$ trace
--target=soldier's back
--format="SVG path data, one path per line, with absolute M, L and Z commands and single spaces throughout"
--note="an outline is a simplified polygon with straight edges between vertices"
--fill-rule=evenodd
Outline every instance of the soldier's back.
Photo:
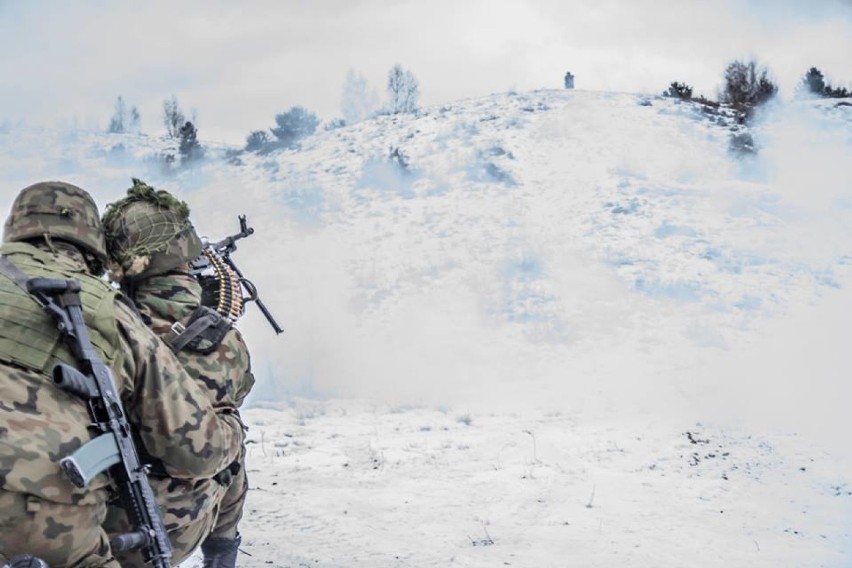
M 114 565 L 105 534 L 98 527 L 105 513 L 108 479 L 104 474 L 96 476 L 86 489 L 74 487 L 61 472 L 57 462 L 92 439 L 88 409 L 82 400 L 61 390 L 54 384 L 51 373 L 56 362 L 75 364 L 72 353 L 63 342 L 54 322 L 23 289 L 8 278 L 0 278 L 0 554 L 8 558 L 17 553 L 34 552 L 55 567 L 78 565 L 83 566 Z M 110 318 L 115 294 L 108 285 L 87 273 L 84 264 L 70 256 L 50 253 L 25 243 L 6 243 L 0 252 L 26 275 L 79 280 L 83 286 L 82 300 L 93 342 L 104 360 L 114 364 L 120 361 L 115 320 Z M 127 386 L 120 375 L 117 379 L 119 389 Z

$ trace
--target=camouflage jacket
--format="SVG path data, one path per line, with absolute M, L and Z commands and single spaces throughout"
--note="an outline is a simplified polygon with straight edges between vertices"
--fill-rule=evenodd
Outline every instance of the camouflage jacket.
M 205 386 L 215 406 L 240 406 L 254 384 L 254 379 L 251 369 L 249 351 L 239 331 L 233 327 L 226 335 L 216 350 L 206 355 L 187 349 L 177 352 L 177 358 L 184 366 L 190 375 Z M 186 324 L 193 311 L 201 305 L 201 287 L 195 278 L 183 272 L 173 272 L 152 277 L 137 283 L 134 292 L 134 300 L 143 317 L 155 334 L 162 338 L 168 337 L 175 322 Z
M 231 328 L 216 350 L 206 355 L 186 348 L 177 352 L 177 357 L 189 374 L 200 383 L 215 407 L 239 407 L 254 384 L 248 349 L 239 331 Z M 171 272 L 166 274 L 152 277 L 136 282 L 134 290 L 134 300 L 144 319 L 159 337 L 168 337 L 175 322 L 187 323 L 191 314 L 201 303 L 201 288 L 196 279 L 183 272 Z M 164 520 L 167 530 L 172 531 L 194 521 L 220 501 L 224 493 L 224 487 L 214 480 L 191 481 L 152 476 L 151 483 L 157 502 L 164 511 Z
M 217 414 L 206 395 L 165 345 L 157 339 L 110 285 L 86 272 L 82 256 L 64 248 L 51 252 L 23 243 L 6 243 L 0 252 L 28 275 L 81 280 L 84 312 L 95 347 L 110 367 L 131 424 L 135 427 L 143 452 L 161 461 L 168 474 L 176 478 L 212 477 L 239 456 L 243 433 L 238 417 Z M 62 475 L 57 462 L 91 439 L 88 411 L 83 401 L 56 388 L 49 373 L 56 361 L 73 361 L 54 324 L 30 296 L 4 276 L 0 275 L 0 325 L 3 329 L 3 340 L 0 344 L 0 486 L 4 490 L 31 494 L 57 503 L 92 504 L 106 500 L 107 476 L 99 474 L 85 490 L 76 488 Z M 30 341 L 18 329 L 39 334 L 39 342 L 54 343 L 41 360 L 27 352 Z

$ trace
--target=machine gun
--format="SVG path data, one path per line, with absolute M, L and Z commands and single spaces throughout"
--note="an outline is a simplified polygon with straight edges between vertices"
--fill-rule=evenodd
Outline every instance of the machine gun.
M 275 332 L 280 335 L 283 331 L 271 313 L 258 296 L 258 291 L 254 284 L 245 278 L 230 256 L 237 249 L 236 242 L 253 234 L 255 230 L 247 225 L 246 215 L 239 215 L 240 232 L 226 237 L 218 242 L 210 243 L 206 238 L 202 239 L 203 247 L 202 254 L 190 263 L 190 273 L 198 279 L 202 286 L 203 294 L 202 304 L 213 308 L 223 316 L 229 318 L 233 323 L 242 313 L 246 303 L 254 301 Z
M 116 536 L 110 542 L 114 550 L 140 549 L 145 560 L 155 568 L 169 568 L 172 548 L 147 477 L 147 467 L 141 464 L 133 439 L 131 427 L 127 420 L 109 368 L 103 362 L 92 345 L 84 319 L 80 297 L 81 285 L 79 281 L 38 277 L 25 280 L 26 289 L 55 321 L 61 334 L 77 360 L 79 369 L 64 363 L 57 364 L 52 371 L 53 380 L 61 389 L 86 401 L 88 405 L 93 427 L 100 433 L 69 456 L 62 458 L 59 463 L 70 482 L 80 488 L 86 487 L 94 476 L 105 471 L 115 483 L 122 505 L 133 528 L 133 532 Z

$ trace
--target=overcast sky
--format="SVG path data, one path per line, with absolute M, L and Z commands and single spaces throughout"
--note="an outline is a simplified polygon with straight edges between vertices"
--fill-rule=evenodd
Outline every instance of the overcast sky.
M 578 89 L 659 93 L 674 79 L 692 84 L 697 92 L 715 98 L 725 64 L 736 58 L 755 58 L 768 66 L 787 97 L 809 66 L 818 66 L 833 84 L 852 87 L 852 0 L 395 0 L 197 0 L 133 2 L 129 0 L 0 0 L 0 123 L 22 121 L 34 125 L 106 128 L 118 94 L 141 111 L 143 132 L 162 134 L 162 101 L 174 93 L 187 114 L 197 113 L 200 139 L 241 144 L 251 130 L 272 127 L 275 114 L 301 104 L 326 120 L 340 116 L 341 87 L 350 68 L 362 74 L 383 100 L 388 69 L 399 62 L 420 80 L 422 106 L 516 89 L 560 88 L 566 69 L 574 72 Z

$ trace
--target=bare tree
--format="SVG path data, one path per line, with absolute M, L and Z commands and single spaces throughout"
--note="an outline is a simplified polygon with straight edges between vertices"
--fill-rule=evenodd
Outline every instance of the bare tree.
M 120 133 L 133 132 L 138 133 L 141 128 L 141 117 L 137 107 L 133 106 L 128 110 L 125 101 L 122 96 L 118 96 L 116 102 L 114 112 L 110 120 L 107 130 L 110 133 Z
M 129 117 L 128 131 L 131 132 L 137 133 L 141 131 L 141 117 L 138 108 L 134 106 L 130 108 Z
M 412 113 L 417 111 L 417 100 L 419 96 L 419 84 L 416 78 L 409 70 L 405 70 L 401 65 L 395 64 L 389 72 L 387 88 L 389 97 L 389 111 L 394 114 L 401 113 Z
M 110 120 L 107 130 L 110 133 L 123 133 L 127 131 L 127 117 L 126 106 L 122 96 L 118 96 L 116 102 L 114 112 Z
M 163 120 L 169 138 L 178 138 L 182 127 L 186 124 L 187 120 L 178 103 L 176 96 L 172 95 L 170 99 L 165 100 L 163 104 Z
M 362 75 L 351 69 L 350 68 L 343 85 L 341 103 L 341 108 L 343 117 L 347 124 L 353 124 L 361 121 L 369 116 L 379 108 L 379 99 L 375 91 L 368 89 L 366 78 Z

